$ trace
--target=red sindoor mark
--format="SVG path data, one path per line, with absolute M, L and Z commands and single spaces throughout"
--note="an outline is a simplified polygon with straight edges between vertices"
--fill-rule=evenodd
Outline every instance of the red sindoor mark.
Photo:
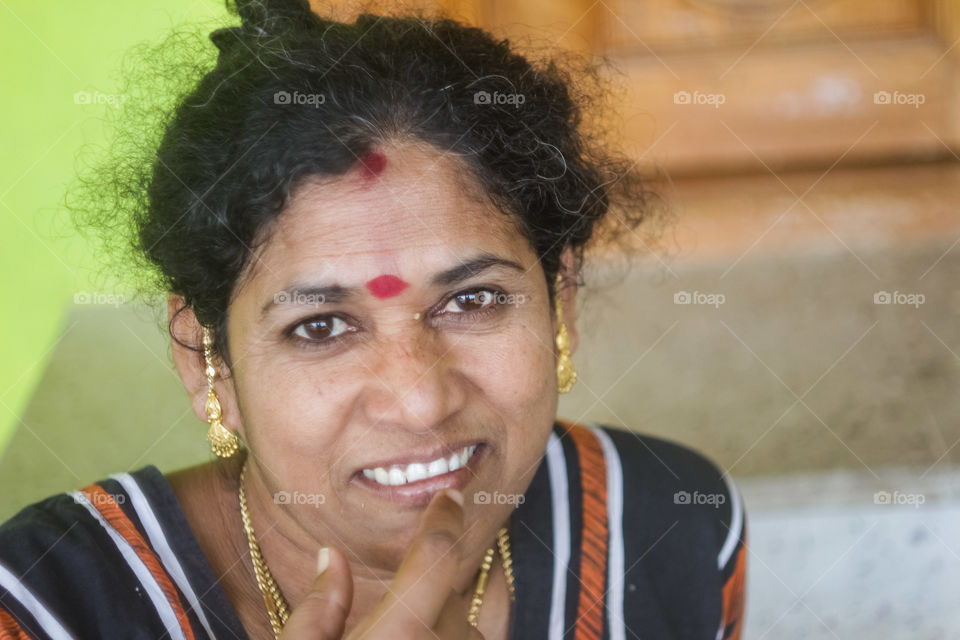
M 366 284 L 367 289 L 376 297 L 380 299 L 390 298 L 397 295 L 410 285 L 395 275 L 385 274 L 370 280 Z

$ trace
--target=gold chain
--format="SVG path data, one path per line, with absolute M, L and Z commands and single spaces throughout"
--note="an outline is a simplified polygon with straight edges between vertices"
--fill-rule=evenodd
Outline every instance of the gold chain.
M 495 548 L 491 546 L 486 552 L 481 566 L 479 575 L 468 613 L 468 623 L 475 628 L 478 624 L 479 611 L 482 605 L 488 577 L 492 565 Z M 510 600 L 514 601 L 514 582 L 508 528 L 504 527 L 497 533 L 497 547 L 500 553 L 503 568 L 507 583 Z
M 249 515 L 244 485 L 244 481 L 247 465 L 245 460 L 240 476 L 239 489 L 239 499 L 243 524 L 247 538 L 258 587 L 263 597 L 274 635 L 278 638 L 289 617 L 289 607 L 267 565 L 255 536 Z
M 264 558 L 256 538 L 249 515 L 244 485 L 244 481 L 247 465 L 246 460 L 241 471 L 238 491 L 242 522 L 245 530 L 258 586 L 263 598 L 274 634 L 278 640 L 290 614 L 289 607 Z M 499 550 L 503 568 L 507 583 L 510 600 L 515 600 L 514 579 L 508 529 L 504 527 L 498 532 L 496 547 L 490 547 L 485 553 L 468 613 L 468 623 L 476 628 L 489 573 L 492 566 L 494 553 Z

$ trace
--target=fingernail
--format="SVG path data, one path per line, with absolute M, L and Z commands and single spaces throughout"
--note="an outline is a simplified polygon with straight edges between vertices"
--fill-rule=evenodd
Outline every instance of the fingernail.
M 318 553 L 317 568 L 317 576 L 322 575 L 328 567 L 329 563 L 329 549 L 326 547 L 321 547 Z
M 461 492 L 455 489 L 447 489 L 446 491 L 447 495 L 461 506 L 463 506 L 464 502 L 464 498 Z

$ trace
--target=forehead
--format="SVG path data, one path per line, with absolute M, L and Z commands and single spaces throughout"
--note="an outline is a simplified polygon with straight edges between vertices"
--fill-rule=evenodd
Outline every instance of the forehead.
M 532 251 L 511 216 L 497 209 L 470 178 L 465 164 L 460 160 L 427 147 L 408 145 L 378 149 L 385 159 L 384 165 L 376 175 L 371 175 L 359 161 L 357 168 L 335 179 L 306 181 L 293 195 L 258 253 L 258 266 L 288 272 L 302 268 L 315 273 L 319 266 L 328 274 L 360 269 L 372 278 L 382 271 L 435 261 L 449 267 L 450 257 L 475 248 L 495 248 L 518 256 Z

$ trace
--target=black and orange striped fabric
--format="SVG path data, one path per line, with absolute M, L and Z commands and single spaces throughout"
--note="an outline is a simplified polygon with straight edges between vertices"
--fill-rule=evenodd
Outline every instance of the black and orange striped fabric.
M 578 604 L 575 640 L 602 640 L 603 625 L 604 601 L 607 568 L 606 564 L 608 533 L 606 478 L 606 467 L 601 446 L 596 437 L 588 429 L 564 422 L 563 426 L 575 444 L 580 463 L 582 496 L 582 516 L 580 558 L 580 578 L 581 586 Z
M 746 518 L 734 484 L 701 454 L 675 443 L 606 426 L 556 421 L 541 463 L 510 521 L 517 598 L 509 622 L 511 640 L 739 639 L 743 629 L 746 582 Z M 0 527 L 0 640 L 83 638 L 244 638 L 248 637 L 193 534 L 168 481 L 153 465 L 133 472 L 118 474 L 80 489 L 30 505 Z

